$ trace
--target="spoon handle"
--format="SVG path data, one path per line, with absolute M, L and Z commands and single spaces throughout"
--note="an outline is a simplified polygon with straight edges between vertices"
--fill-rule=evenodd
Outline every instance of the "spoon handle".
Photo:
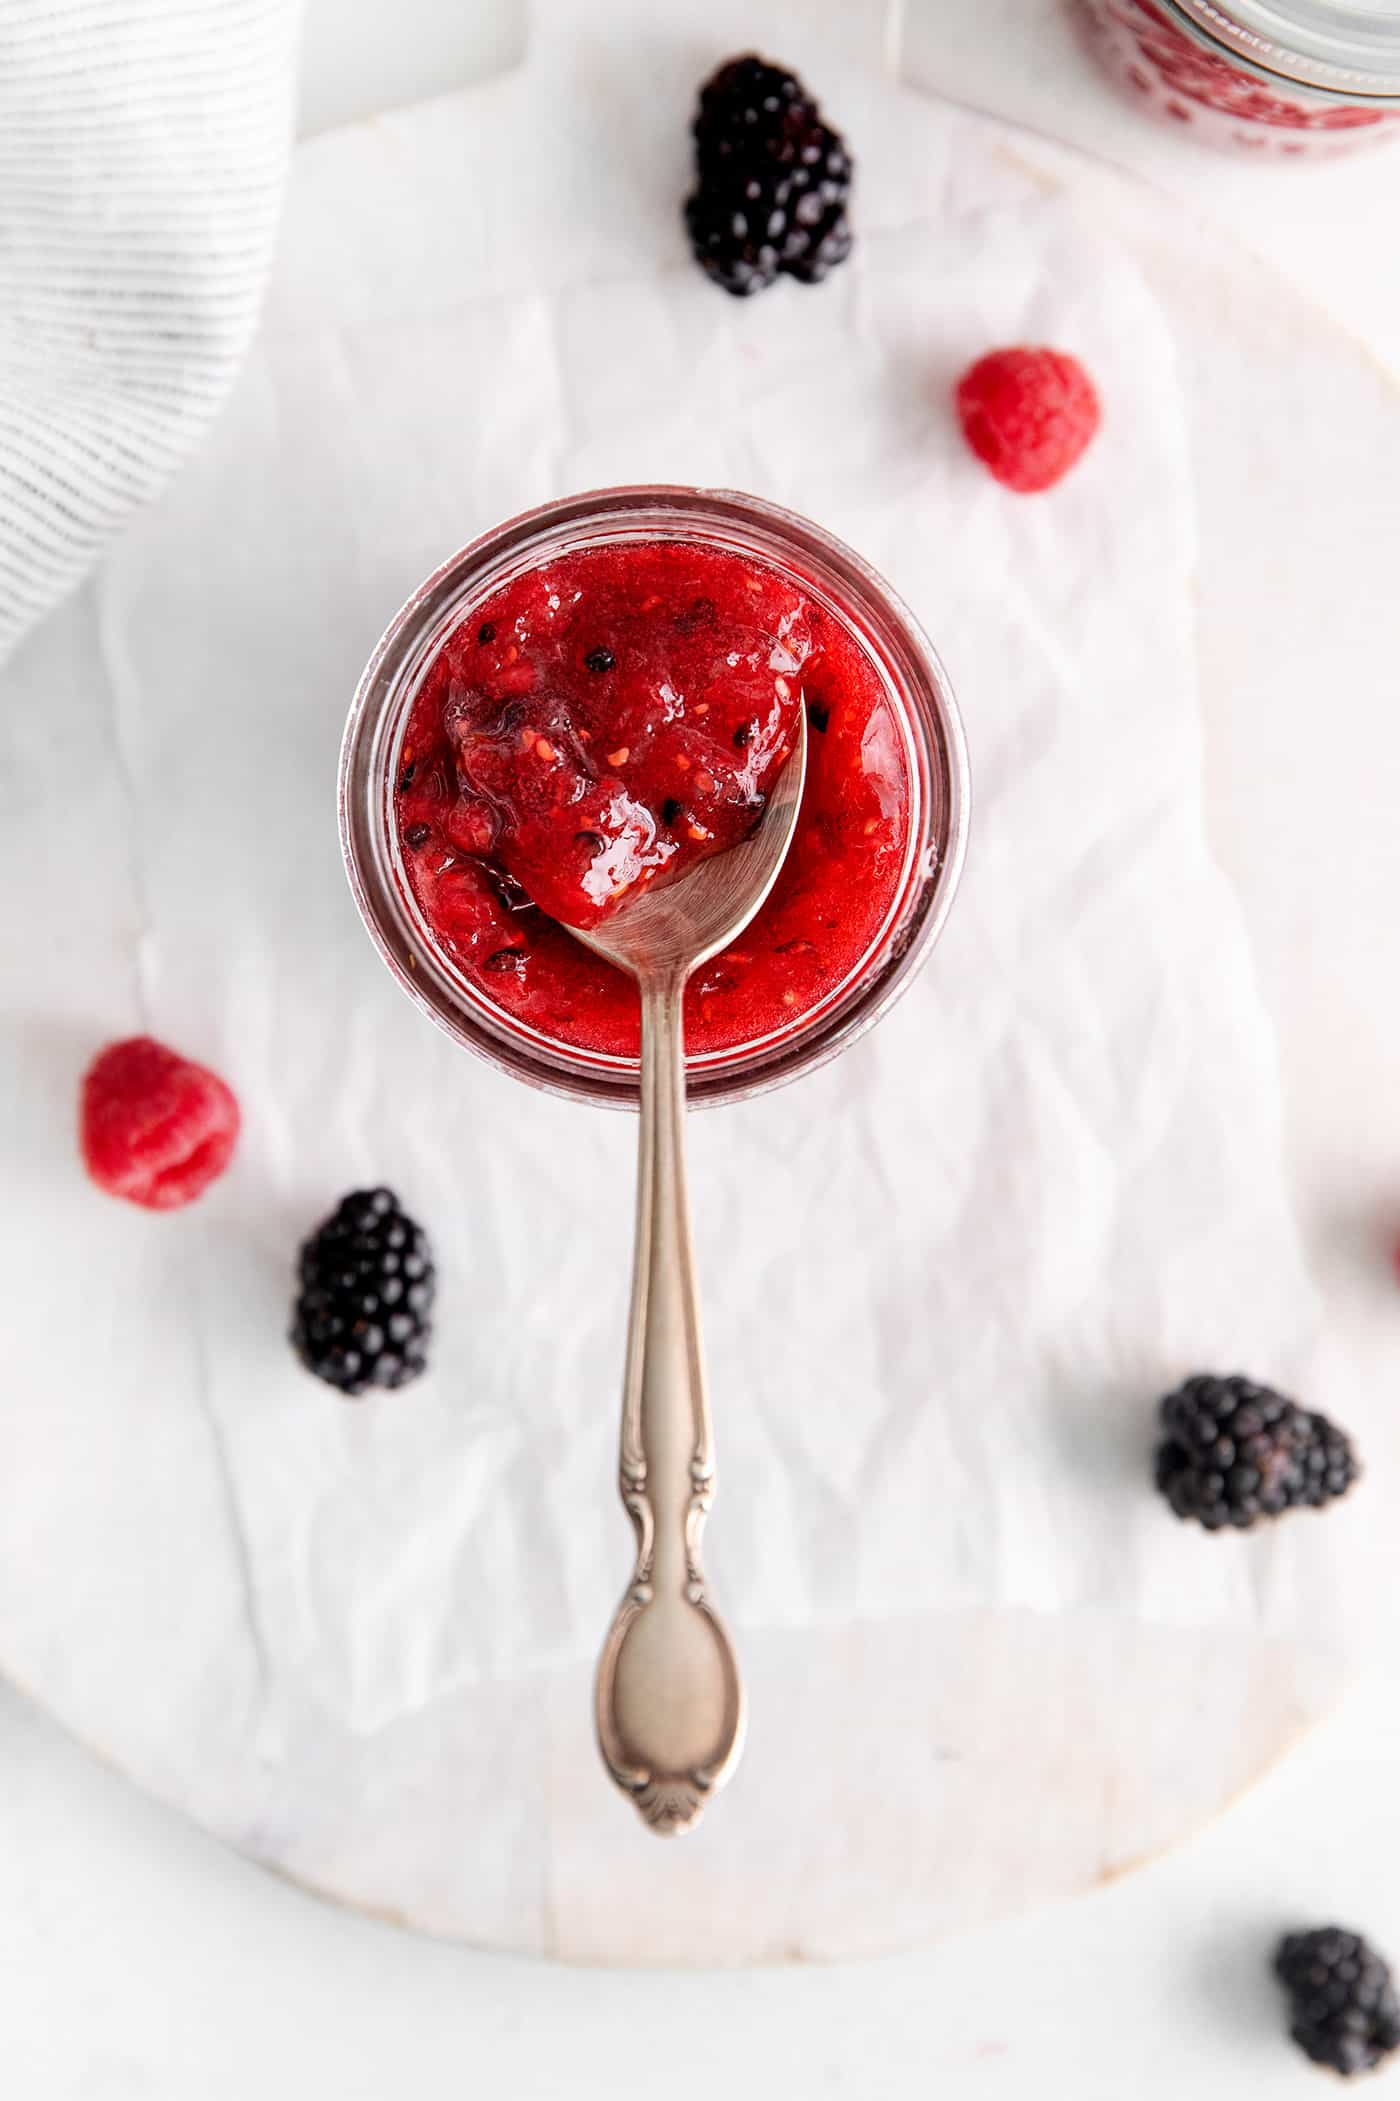
M 701 1535 L 715 1484 L 687 1198 L 684 1149 L 685 1079 L 682 1009 L 683 973 L 642 978 L 641 1092 L 635 1253 L 620 1445 L 620 1492 L 637 1534 L 637 1566 L 602 1648 L 596 1687 L 598 1737 L 609 1772 L 654 1830 L 667 1835 L 691 1826 L 737 1762 L 744 1730 L 744 1700 L 734 1651 L 709 1597 L 700 1555 Z

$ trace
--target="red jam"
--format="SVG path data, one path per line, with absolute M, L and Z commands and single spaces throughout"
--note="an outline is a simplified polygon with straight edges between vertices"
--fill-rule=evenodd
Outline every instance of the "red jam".
M 524 574 L 480 603 L 437 653 L 414 700 L 401 749 L 395 805 L 403 861 L 414 896 L 441 950 L 503 1014 L 563 1044 L 606 1055 L 635 1056 L 640 1026 L 635 985 L 565 931 L 597 924 L 649 883 L 669 881 L 699 857 L 729 848 L 752 829 L 790 749 L 799 706 L 809 719 L 808 779 L 797 832 L 774 894 L 734 945 L 695 974 L 686 997 L 690 1052 L 720 1051 L 794 1026 L 840 990 L 880 938 L 899 890 L 909 827 L 909 767 L 899 721 L 878 670 L 844 625 L 787 579 L 758 561 L 673 540 L 584 548 Z
M 1292 92 L 1286 82 L 1275 89 L 1248 68 L 1192 39 L 1155 0 L 1079 0 L 1080 12 L 1102 60 L 1116 79 L 1152 113 L 1187 128 L 1211 145 L 1290 155 L 1330 152 L 1390 132 L 1400 116 L 1320 91 L 1308 99 L 1305 91 Z

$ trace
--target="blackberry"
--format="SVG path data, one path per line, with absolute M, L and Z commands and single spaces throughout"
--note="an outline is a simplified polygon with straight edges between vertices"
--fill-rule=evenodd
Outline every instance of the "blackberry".
M 1360 1471 L 1350 1439 L 1324 1416 L 1307 1411 L 1274 1390 L 1239 1376 L 1219 1377 L 1203 1374 L 1191 1378 L 1161 1401 L 1159 1413 L 1163 1436 L 1155 1455 L 1155 1484 L 1179 1518 L 1196 1520 L 1207 1529 L 1244 1528 L 1296 1506 L 1318 1507 L 1345 1494 Z
M 853 167 L 841 135 L 823 122 L 819 108 L 796 76 L 750 53 L 727 61 L 702 87 L 694 124 L 697 183 L 685 206 L 685 218 L 694 254 L 707 274 L 733 296 L 747 296 L 767 288 L 784 272 L 804 283 L 817 282 L 848 256 L 853 242 L 846 211 Z
M 427 1239 L 420 1227 L 402 1211 L 392 1191 L 382 1188 L 349 1193 L 300 1249 L 299 1288 L 290 1340 L 307 1369 L 348 1396 L 357 1396 L 374 1386 L 396 1389 L 425 1370 L 436 1276 Z
M 1333 1926 L 1283 1937 L 1274 1956 L 1274 1971 L 1290 1996 L 1291 2034 L 1308 2058 L 1345 2076 L 1372 2069 L 1400 2045 L 1400 2010 L 1388 1965 L 1359 1935 Z

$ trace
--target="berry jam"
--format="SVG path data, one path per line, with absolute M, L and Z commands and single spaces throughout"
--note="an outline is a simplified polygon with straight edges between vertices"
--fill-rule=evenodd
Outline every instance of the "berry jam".
M 1183 31 L 1154 0 L 1078 0 L 1080 16 L 1106 69 L 1147 109 L 1213 146 L 1293 156 L 1328 153 L 1392 134 L 1400 115 L 1320 91 L 1311 95 L 1282 81 L 1277 88 L 1225 54 L 1207 48 Z
M 797 1024 L 841 989 L 879 941 L 901 886 L 910 823 L 910 767 L 900 723 L 879 671 L 843 624 L 793 582 L 759 561 L 675 540 L 606 545 L 573 552 L 526 573 L 477 604 L 432 660 L 413 703 L 400 752 L 394 811 L 404 867 L 415 899 L 441 951 L 503 1015 L 562 1044 L 602 1055 L 637 1055 L 640 1011 L 634 983 L 574 940 L 565 927 L 596 925 L 648 884 L 664 882 L 749 834 L 791 749 L 800 706 L 809 722 L 808 774 L 799 825 L 774 894 L 736 943 L 697 972 L 686 993 L 687 1044 L 693 1055 L 750 1043 Z

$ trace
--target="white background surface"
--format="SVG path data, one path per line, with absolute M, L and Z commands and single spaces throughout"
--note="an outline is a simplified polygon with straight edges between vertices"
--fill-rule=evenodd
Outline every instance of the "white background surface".
M 1085 1901 L 895 1960 L 834 1970 L 633 1979 L 482 1958 L 334 1913 L 214 1848 L 102 1773 L 13 1697 L 0 1698 L 0 2080 L 24 2101 L 241 2096 L 532 2095 L 757 2094 L 778 2083 L 819 2095 L 1116 2096 L 1317 2094 L 1319 2080 L 1278 2041 L 1279 2013 L 1258 1957 L 1280 1924 L 1338 1913 L 1400 1953 L 1400 1898 L 1393 1842 L 1400 1697 L 1379 1679 L 1219 1826 L 1135 1878 Z M 1388 248 L 1400 193 L 1400 161 L 1393 153 L 1323 170 L 1240 171 L 1124 120 L 1060 31 L 1054 0 L 910 0 L 920 74 L 928 83 L 1085 141 L 1143 170 L 1287 266 L 1345 321 L 1400 367 L 1400 280 Z M 314 0 L 303 105 L 307 129 L 468 79 L 510 55 L 515 14 L 502 4 L 469 11 L 442 0 Z

